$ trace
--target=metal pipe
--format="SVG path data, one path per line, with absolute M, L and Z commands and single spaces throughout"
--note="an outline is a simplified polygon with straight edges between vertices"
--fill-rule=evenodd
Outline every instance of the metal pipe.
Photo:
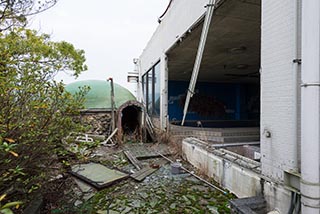
M 111 91 L 111 109 L 112 113 L 111 111 L 112 122 L 111 120 L 112 124 L 112 131 L 116 130 L 115 129 L 115 116 L 114 112 L 115 108 L 114 95 L 114 90 L 113 77 L 112 79 L 111 77 L 107 80 L 110 81 Z
M 185 121 L 186 115 L 188 111 L 188 108 L 191 97 L 193 96 L 196 83 L 201 63 L 207 37 L 209 30 L 210 25 L 212 18 L 213 12 L 215 8 L 216 0 L 209 0 L 209 4 L 206 5 L 207 9 L 205 19 L 203 26 L 202 32 L 198 49 L 191 78 L 184 107 L 183 113 L 183 117 L 181 125 L 183 126 Z
M 301 70 L 301 63 L 297 62 L 293 62 L 293 81 L 292 79 L 293 85 L 293 114 L 292 129 L 295 130 L 291 145 L 289 149 L 292 151 L 290 157 L 288 157 L 290 163 L 290 171 L 299 172 L 298 157 L 299 144 L 300 138 L 299 140 L 300 132 L 299 128 L 300 114 L 300 108 L 299 101 L 300 91 L 299 87 L 301 76 L 300 78 Z M 295 4 L 295 32 L 294 36 L 295 48 L 294 59 L 301 59 L 301 0 L 296 0 L 294 4 Z M 297 60 L 300 61 L 302 60 Z
M 301 89 L 301 182 L 301 210 L 303 214 L 307 214 L 320 213 L 320 132 L 320 90 L 319 86 L 320 80 L 320 0 L 307 0 L 302 2 L 302 68 L 301 72 L 302 82 L 304 85 Z
M 180 168 L 189 174 L 193 176 L 201 181 L 205 183 L 211 187 L 223 193 L 223 194 L 227 194 L 227 192 L 220 188 L 214 185 L 202 178 L 190 171 L 185 168 L 186 167 L 181 166 Z M 171 163 L 173 163 L 175 162 L 158 152 L 159 155 Z

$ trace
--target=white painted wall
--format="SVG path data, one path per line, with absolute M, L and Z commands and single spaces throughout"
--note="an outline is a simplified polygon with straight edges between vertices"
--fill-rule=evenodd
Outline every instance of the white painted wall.
M 239 165 L 235 161 L 231 161 L 207 151 L 206 149 L 207 145 L 202 145 L 196 140 L 189 138 L 187 138 L 182 141 L 182 151 L 183 155 L 186 159 L 190 163 L 203 173 L 212 178 L 216 181 L 223 187 L 227 189 L 238 197 L 242 198 L 247 197 L 251 197 L 259 195 L 263 192 L 262 191 L 259 174 L 249 169 Z
M 169 48 L 192 26 L 205 12 L 204 6 L 210 1 L 208 0 L 174 0 L 170 8 L 162 21 L 159 25 L 152 37 L 148 43 L 140 57 L 141 65 L 141 74 L 143 74 L 152 67 L 152 65 L 159 61 L 162 54 L 166 53 Z
M 168 73 L 166 52 L 179 40 L 179 38 L 188 31 L 190 27 L 200 19 L 204 14 L 206 10 L 204 6 L 210 1 L 208 0 L 186 0 L 182 1 L 178 0 L 174 0 L 170 8 L 162 21 L 159 25 L 152 37 L 148 43 L 139 59 L 139 67 L 140 79 L 143 74 L 147 72 L 150 68 L 160 60 L 161 84 L 160 107 L 161 105 L 160 122 L 160 128 L 165 130 L 167 123 L 167 103 L 168 99 L 167 80 Z M 138 100 L 141 100 L 141 97 L 138 97 Z
M 264 193 L 264 197 L 267 202 L 267 210 L 270 211 L 275 210 L 279 212 L 277 213 L 283 214 L 287 214 L 289 210 L 290 206 L 291 198 L 291 192 L 283 187 L 283 185 L 280 185 L 276 183 L 268 181 L 264 181 L 263 186 Z
M 298 158 L 298 149 L 299 145 L 298 136 L 299 135 L 298 128 L 299 126 L 297 117 L 299 108 L 298 104 L 297 73 L 297 64 L 292 62 L 297 56 L 298 44 L 296 34 L 299 29 L 296 26 L 298 6 L 297 0 L 270 0 L 262 1 L 262 27 L 261 50 L 261 150 L 262 174 L 277 182 L 283 181 L 284 175 L 283 170 L 293 171 L 297 171 L 299 167 Z M 271 138 L 266 137 L 267 132 L 271 132 Z

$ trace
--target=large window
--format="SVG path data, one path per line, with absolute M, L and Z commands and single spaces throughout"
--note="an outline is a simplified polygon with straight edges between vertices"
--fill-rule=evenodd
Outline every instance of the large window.
M 160 115 L 160 63 L 157 63 L 154 67 L 154 99 L 154 111 L 153 113 L 158 116 Z
M 153 78 L 153 69 L 151 69 L 147 74 L 148 78 L 147 91 L 148 91 L 147 95 L 148 93 L 147 103 L 147 107 L 149 115 L 152 115 L 153 105 L 153 80 L 152 82 Z
M 143 94 L 143 98 L 144 104 L 147 104 L 147 75 L 144 75 L 142 78 L 142 84 L 143 88 L 142 86 Z
M 147 110 L 150 115 L 159 117 L 160 113 L 160 64 L 159 62 L 151 68 L 147 73 L 143 75 L 142 79 L 143 89 L 144 101 Z

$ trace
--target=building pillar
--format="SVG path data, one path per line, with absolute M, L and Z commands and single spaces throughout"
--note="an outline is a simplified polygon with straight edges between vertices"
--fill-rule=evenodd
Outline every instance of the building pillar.
M 160 86 L 161 90 L 160 101 L 160 125 L 162 130 L 166 130 L 168 127 L 167 128 L 169 118 L 168 117 L 168 59 L 166 54 L 164 52 L 161 56 L 160 61 L 160 77 L 161 81 Z
M 302 3 L 302 67 L 301 74 L 302 78 L 301 91 L 301 171 L 301 204 L 303 214 L 320 214 L 320 0 L 304 0 Z

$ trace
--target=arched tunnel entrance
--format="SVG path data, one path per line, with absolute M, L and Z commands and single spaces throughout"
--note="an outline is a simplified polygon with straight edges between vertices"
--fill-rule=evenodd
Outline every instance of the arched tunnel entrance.
M 117 115 L 117 123 L 118 133 L 121 137 L 122 139 L 124 136 L 127 138 L 133 139 L 140 140 L 142 136 L 142 132 L 143 110 L 144 109 L 142 104 L 136 101 L 128 101 L 118 108 Z
M 139 120 L 141 116 L 141 110 L 136 106 L 128 106 L 122 110 L 122 113 L 121 122 L 123 134 L 127 134 L 130 135 L 136 133 L 138 133 L 140 128 L 141 123 Z

